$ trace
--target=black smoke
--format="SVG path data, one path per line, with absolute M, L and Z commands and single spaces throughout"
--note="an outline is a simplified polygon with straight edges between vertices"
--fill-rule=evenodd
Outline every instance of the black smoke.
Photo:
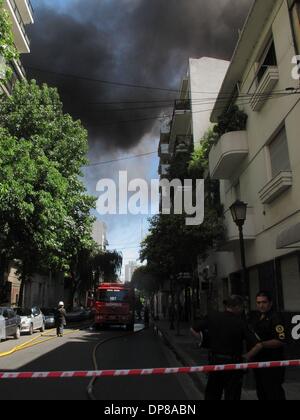
M 31 47 L 32 53 L 22 59 L 30 77 L 57 87 L 63 99 L 66 111 L 82 121 L 89 131 L 90 144 L 106 153 L 123 150 L 129 150 L 139 144 L 143 136 L 152 130 L 158 116 L 171 114 L 172 101 L 177 97 L 176 92 L 125 87 L 55 75 L 54 73 L 72 74 L 89 78 L 162 88 L 179 89 L 180 80 L 185 71 L 189 57 L 199 58 L 203 56 L 210 56 L 223 59 L 230 59 L 240 30 L 253 0 L 66 0 L 63 9 L 56 9 L 54 0 L 50 8 L 43 0 L 37 0 L 35 6 L 35 24 L 29 31 L 32 42 Z M 43 73 L 42 68 L 52 73 Z M 130 121 L 123 124 L 119 121 Z M 134 101 L 138 103 L 126 103 Z

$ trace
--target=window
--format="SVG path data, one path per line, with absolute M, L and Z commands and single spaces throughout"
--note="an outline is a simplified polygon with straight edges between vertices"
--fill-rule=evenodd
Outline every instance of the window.
M 277 66 L 277 60 L 275 46 L 273 39 L 272 39 L 268 45 L 267 49 L 265 51 L 261 57 L 259 61 L 257 76 L 257 83 L 259 84 L 266 72 L 269 66 Z
M 295 1 L 292 7 L 291 13 L 291 17 L 292 21 L 294 35 L 296 44 L 297 52 L 299 55 L 300 51 L 300 0 L 296 0 L 298 1 Z
M 286 311 L 297 312 L 299 311 L 300 289 L 300 284 L 299 261 L 298 256 L 292 256 L 281 259 L 281 270 L 283 290 L 284 300 L 284 306 Z
M 277 135 L 270 144 L 269 147 L 270 158 L 271 162 L 272 176 L 274 178 L 281 172 L 287 171 L 291 171 L 287 139 L 286 131 L 285 126 Z

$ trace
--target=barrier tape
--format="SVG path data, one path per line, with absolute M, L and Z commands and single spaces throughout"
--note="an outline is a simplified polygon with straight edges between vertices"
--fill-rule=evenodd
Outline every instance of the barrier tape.
M 124 370 L 109 370 L 93 371 L 45 372 L 0 372 L 0 380 L 23 379 L 48 379 L 85 378 L 112 377 L 137 376 L 162 375 L 177 374 L 206 373 L 230 371 L 249 370 L 263 369 L 267 368 L 300 367 L 300 360 L 295 360 L 293 361 L 264 362 L 256 363 L 247 363 L 223 365 L 214 365 L 195 367 L 169 368 L 140 369 Z

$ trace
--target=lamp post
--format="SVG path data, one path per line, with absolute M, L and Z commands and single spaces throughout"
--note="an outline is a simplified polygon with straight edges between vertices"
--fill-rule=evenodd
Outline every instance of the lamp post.
M 245 223 L 247 214 L 247 210 L 248 204 L 245 203 L 239 200 L 237 200 L 230 208 L 231 213 L 234 221 L 238 227 L 239 231 L 240 249 L 241 253 L 242 273 L 242 296 L 246 299 L 246 292 L 247 272 L 246 266 L 245 249 L 243 230 L 243 227 Z

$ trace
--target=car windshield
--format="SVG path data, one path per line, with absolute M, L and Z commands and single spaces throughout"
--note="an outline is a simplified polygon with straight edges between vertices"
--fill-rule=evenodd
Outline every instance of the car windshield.
M 107 289 L 109 290 L 100 290 L 98 293 L 97 300 L 101 302 L 112 303 L 116 303 L 116 302 L 120 303 L 124 303 L 129 301 L 129 291 L 127 290 L 113 290 Z
M 17 308 L 15 312 L 16 312 L 17 315 L 22 316 L 31 316 L 31 310 L 26 308 Z

